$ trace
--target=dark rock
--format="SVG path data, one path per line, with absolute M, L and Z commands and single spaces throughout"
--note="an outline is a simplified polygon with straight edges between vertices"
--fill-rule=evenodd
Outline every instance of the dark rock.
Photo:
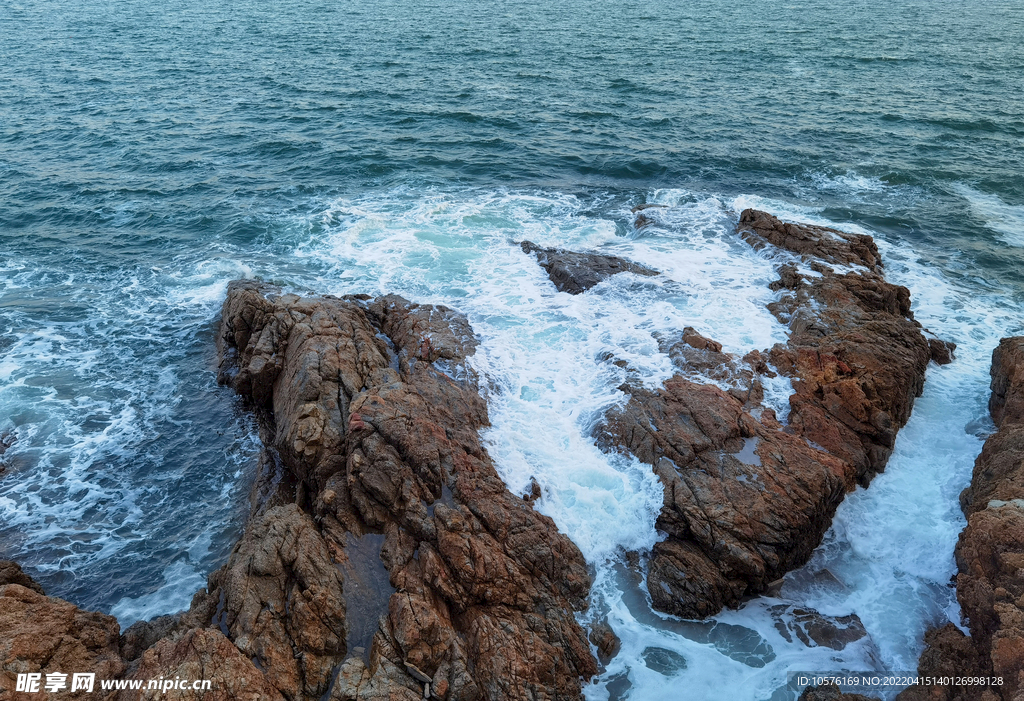
M 24 572 L 18 564 L 12 561 L 0 561 L 0 586 L 11 584 L 16 584 L 32 590 L 41 595 L 45 595 L 43 588 L 28 575 Z
M 955 343 L 944 341 L 936 338 L 928 339 L 931 359 L 939 365 L 946 365 L 952 362 L 955 358 L 954 352 L 957 347 Z
M 652 217 L 642 213 L 646 210 L 654 208 L 666 208 L 666 205 L 654 204 L 641 204 L 631 208 L 631 213 L 637 215 L 634 220 L 634 228 L 638 230 L 656 222 Z
M 580 253 L 551 248 L 542 248 L 528 241 L 524 241 L 520 244 L 523 251 L 528 254 L 533 253 L 537 255 L 539 264 L 543 267 L 558 290 L 572 294 L 580 294 L 613 275 L 624 272 L 645 276 L 656 276 L 659 272 L 619 257 L 592 253 Z
M 869 697 L 864 695 L 853 693 L 843 693 L 838 685 L 832 683 L 826 683 L 816 687 L 807 687 L 800 696 L 798 701 L 878 701 L 877 697 Z
M 795 638 L 808 647 L 828 647 L 835 650 L 843 650 L 849 644 L 866 636 L 867 632 L 858 616 L 854 614 L 843 616 L 826 616 L 814 610 L 783 605 L 776 605 L 770 609 L 776 628 L 785 639 L 790 642 Z
M 138 659 L 150 647 L 163 638 L 171 636 L 181 625 L 181 614 L 159 616 L 149 621 L 138 621 L 123 632 L 120 638 L 120 648 L 123 658 L 130 662 Z
M 1 433 L 0 434 L 0 472 L 3 472 L 7 468 L 8 464 L 5 455 L 7 451 L 16 441 L 16 434 L 12 431 L 6 431 Z

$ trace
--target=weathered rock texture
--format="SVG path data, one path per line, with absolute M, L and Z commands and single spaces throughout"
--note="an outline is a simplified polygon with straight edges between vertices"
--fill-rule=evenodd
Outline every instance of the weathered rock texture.
M 524 253 L 537 255 L 538 262 L 543 267 L 558 290 L 576 295 L 580 294 L 613 275 L 623 272 L 628 272 L 645 276 L 655 276 L 659 272 L 619 257 L 592 253 L 581 253 L 552 248 L 543 248 L 524 240 L 520 245 Z
M 720 345 L 687 328 L 680 341 L 667 347 L 680 372 L 657 391 L 624 385 L 631 397 L 626 406 L 610 413 L 597 438 L 605 449 L 622 449 L 653 465 L 665 488 L 665 501 L 656 526 L 669 536 L 652 550 L 647 583 L 655 608 L 689 618 L 701 618 L 740 603 L 743 597 L 763 592 L 787 571 L 805 563 L 821 539 L 845 493 L 883 469 L 891 453 L 897 431 L 908 420 L 915 396 L 920 395 L 931 350 L 910 312 L 909 290 L 884 281 L 880 257 L 872 239 L 821 228 L 786 224 L 765 213 L 748 210 L 741 215 L 738 231 L 756 249 L 771 246 L 797 254 L 810 263 L 813 274 L 801 273 L 795 264 L 784 264 L 773 288 L 783 293 L 769 308 L 790 330 L 789 342 L 765 352 L 752 351 L 741 359 L 722 352 Z M 761 377 L 772 374 L 769 364 L 794 381 L 788 424 L 782 425 L 772 410 L 762 405 Z M 832 266 L 854 266 L 852 270 L 837 273 Z M 724 390 L 702 378 L 710 378 L 728 387 Z
M 955 582 L 964 622 L 970 628 L 969 638 L 951 623 L 926 635 L 927 648 L 918 665 L 922 675 L 1002 677 L 1002 685 L 936 687 L 906 690 L 899 698 L 903 701 L 961 701 L 986 700 L 1021 701 L 1024 697 L 1024 337 L 1004 338 L 993 353 L 990 411 L 999 430 L 987 440 L 975 464 L 971 485 L 961 494 L 961 503 L 969 525 L 962 531 L 955 552 L 959 573 Z
M 0 698 L 13 689 L 17 671 L 97 671 L 97 678 L 139 680 L 163 678 L 210 679 L 210 691 L 173 691 L 186 699 L 276 701 L 397 701 L 429 698 L 447 701 L 581 699 L 581 685 L 598 667 L 574 613 L 585 608 L 591 582 L 581 552 L 527 501 L 508 492 L 477 436 L 488 413 L 464 359 L 476 348 L 473 333 L 463 316 L 445 307 L 412 304 L 399 297 L 300 298 L 254 282 L 232 283 L 221 316 L 222 379 L 250 399 L 260 418 L 265 450 L 253 488 L 250 521 L 226 564 L 212 575 L 186 612 L 136 624 L 119 637 L 117 620 L 47 597 L 14 563 L 0 563 Z M 158 697 L 159 690 L 116 691 L 118 701 Z
M 877 698 L 854 693 L 843 693 L 839 687 L 833 683 L 829 683 L 819 686 L 806 688 L 801 694 L 798 701 L 878 701 Z
M 98 613 L 82 611 L 66 601 L 45 595 L 41 587 L 21 571 L 15 563 L 0 561 L 0 699 L 16 698 L 16 682 L 18 673 L 39 673 L 45 683 L 47 673 L 67 673 L 69 686 L 72 672 L 93 673 L 99 678 L 116 678 L 126 669 L 119 650 L 119 625 L 114 617 Z M 97 689 L 93 698 L 108 698 Z
M 211 576 L 208 598 L 216 601 L 220 624 L 236 647 L 253 660 L 284 698 L 377 699 L 422 698 L 425 690 L 439 700 L 580 698 L 581 681 L 597 670 L 585 637 L 572 612 L 584 608 L 590 581 L 581 553 L 548 519 L 505 488 L 476 435 L 488 414 L 464 361 L 476 344 L 466 319 L 448 308 L 412 304 L 400 298 L 298 298 L 247 281 L 232 284 L 223 310 L 224 378 L 265 412 L 269 442 L 294 484 L 267 498 L 224 568 Z M 345 580 L 365 538 L 380 552 L 363 566 L 385 571 L 387 595 Z M 379 621 L 362 640 L 349 624 L 355 615 Z

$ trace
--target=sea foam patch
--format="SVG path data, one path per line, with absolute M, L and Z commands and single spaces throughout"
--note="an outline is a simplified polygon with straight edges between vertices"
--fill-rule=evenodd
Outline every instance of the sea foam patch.
M 1004 242 L 1017 247 L 1024 247 L 1024 206 L 1016 206 L 1007 203 L 995 195 L 982 192 L 965 184 L 958 184 L 953 187 L 955 192 L 967 201 L 973 214 L 990 229 L 998 233 Z

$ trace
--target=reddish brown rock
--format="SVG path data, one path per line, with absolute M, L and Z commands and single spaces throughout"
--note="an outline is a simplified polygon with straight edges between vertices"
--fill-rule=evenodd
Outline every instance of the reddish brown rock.
M 294 482 L 294 504 L 269 508 L 249 528 L 225 568 L 211 576 L 209 596 L 220 601 L 218 610 L 229 637 L 247 655 L 252 654 L 277 689 L 288 699 L 330 696 L 338 699 L 421 698 L 426 685 L 441 700 L 580 698 L 581 682 L 597 670 L 585 637 L 572 612 L 584 608 L 590 580 L 579 550 L 526 501 L 507 492 L 476 434 L 487 422 L 486 406 L 464 361 L 476 344 L 465 318 L 444 307 L 412 304 L 400 298 L 300 298 L 249 282 L 233 283 L 223 309 L 224 378 L 274 417 L 265 433 Z M 376 560 L 395 592 L 384 597 L 346 582 L 344 574 L 366 538 L 380 538 Z M 366 641 L 345 641 L 346 611 L 357 611 L 366 620 L 380 619 L 377 629 Z
M 619 257 L 592 253 L 582 253 L 550 248 L 542 248 L 528 241 L 524 241 L 520 244 L 524 253 L 537 255 L 539 264 L 543 267 L 558 290 L 572 294 L 580 294 L 613 275 L 623 272 L 628 272 L 644 276 L 652 276 L 659 275 L 657 271 Z M 637 221 L 638 228 L 649 222 L 640 223 L 644 216 L 640 215 Z
M 935 338 L 928 339 L 931 359 L 939 365 L 945 365 L 951 363 L 955 358 L 954 352 L 957 347 L 955 343 L 945 341 Z
M 1003 339 L 993 353 L 990 411 L 999 431 L 988 438 L 975 464 L 971 485 L 961 494 L 961 504 L 969 520 L 956 546 L 957 575 L 956 586 L 964 623 L 970 628 L 969 638 L 951 624 L 926 634 L 927 648 L 919 663 L 920 674 L 992 677 L 1001 678 L 1002 684 L 904 691 L 900 701 L 999 701 L 1024 699 L 1024 337 Z
M 465 318 L 447 307 L 412 304 L 399 297 L 300 298 L 254 282 L 232 283 L 222 311 L 220 376 L 250 400 L 260 419 L 265 448 L 251 494 L 251 514 L 243 536 L 186 612 L 135 624 L 119 638 L 117 620 L 47 597 L 14 563 L 0 563 L 0 695 L 13 687 L 17 671 L 96 671 L 99 678 L 147 682 L 161 677 L 211 681 L 211 690 L 173 690 L 184 698 L 284 701 L 395 701 L 430 698 L 442 701 L 582 699 L 581 686 L 598 668 L 574 613 L 585 608 L 591 582 L 580 551 L 528 502 L 508 492 L 479 440 L 478 430 L 488 423 L 486 405 L 465 362 L 477 343 Z M 157 697 L 162 689 L 120 689 L 119 701 Z
M 40 673 L 44 682 L 48 673 L 65 673 L 69 689 L 72 673 L 94 673 L 97 679 L 111 679 L 119 677 L 126 667 L 119 653 L 119 626 L 115 618 L 100 613 L 83 611 L 61 599 L 45 596 L 37 585 L 31 588 L 17 583 L 0 585 L 0 699 L 14 698 L 18 673 Z M 97 686 L 93 698 L 108 698 Z M 10 574 L 14 568 L 4 567 Z M 29 693 L 22 698 L 32 698 Z
M 124 678 L 128 680 L 142 680 L 145 684 L 141 690 L 122 690 L 114 698 L 118 701 L 135 701 L 165 699 L 171 694 L 177 699 L 192 701 L 285 701 L 283 697 L 262 672 L 219 631 L 206 628 L 191 629 L 179 639 L 164 639 L 147 649 L 139 661 Z M 148 688 L 149 680 L 188 680 L 188 684 L 176 689 L 168 690 Z M 203 681 L 210 682 L 208 689 L 203 688 Z M 200 688 L 191 688 L 198 681 Z
M 784 222 L 769 213 L 748 208 L 741 213 L 738 230 L 742 233 L 749 232 L 748 241 L 758 249 L 768 245 L 798 254 L 807 262 L 823 261 L 831 265 L 862 266 L 875 273 L 881 273 L 882 262 L 876 245 L 870 236 L 849 233 L 830 228 Z
M 782 272 L 784 294 L 768 309 L 791 330 L 788 343 L 773 348 L 768 356 L 779 371 L 795 380 L 789 420 L 791 428 L 854 467 L 857 482 L 865 485 L 875 473 L 883 469 L 892 451 L 897 431 L 909 418 L 914 399 L 922 393 L 925 369 L 932 353 L 911 313 L 909 289 L 886 282 L 881 276 L 882 262 L 872 238 L 824 228 L 787 224 L 765 213 L 747 209 L 741 215 L 738 232 L 757 249 L 770 244 L 798 254 L 810 264 L 817 276 L 800 275 L 792 266 Z M 839 275 L 830 265 L 858 266 L 863 268 Z
M 669 536 L 655 546 L 650 559 L 648 585 L 655 608 L 685 617 L 700 618 L 716 613 L 724 606 L 737 606 L 744 597 L 764 592 L 787 571 L 805 563 L 831 523 L 834 512 L 846 492 L 882 470 L 893 448 L 897 430 L 907 422 L 915 397 L 921 393 L 930 350 L 910 311 L 909 290 L 887 283 L 881 276 L 882 262 L 872 239 L 827 229 L 786 224 L 765 213 L 746 210 L 741 217 L 738 232 L 755 247 L 776 246 L 798 254 L 814 268 L 816 275 L 802 275 L 794 264 L 783 265 L 775 288 L 783 294 L 769 308 L 790 330 L 789 343 L 774 347 L 766 356 L 754 350 L 741 359 L 723 352 L 720 345 L 687 327 L 680 342 L 666 346 L 680 372 L 657 391 L 624 386 L 631 396 L 625 407 L 610 412 L 598 435 L 598 444 L 607 449 L 623 449 L 653 466 L 665 489 L 665 501 L 656 526 Z M 762 404 L 761 376 L 775 376 L 769 364 L 794 380 L 787 426 Z M 835 264 L 857 268 L 849 272 L 835 273 Z M 726 390 L 706 383 L 708 378 L 727 386 Z

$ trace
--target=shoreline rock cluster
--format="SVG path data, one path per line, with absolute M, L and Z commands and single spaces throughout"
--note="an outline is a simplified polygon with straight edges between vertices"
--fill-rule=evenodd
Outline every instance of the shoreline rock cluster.
M 896 697 L 898 701 L 1021 701 L 1024 697 L 1024 337 L 1003 338 L 993 353 L 989 410 L 997 429 L 986 441 L 975 463 L 971 484 L 961 492 L 960 503 L 968 522 L 960 535 L 955 551 L 958 572 L 955 582 L 963 620 L 969 631 L 969 636 L 952 623 L 927 631 L 917 671 L 919 677 L 946 680 L 943 684 L 909 686 Z M 800 701 L 871 701 L 869 697 L 846 693 L 833 686 L 806 689 Z M 1000 680 L 996 683 L 978 683 L 972 680 Z M 967 683 L 953 682 L 964 677 Z
M 987 439 L 975 464 L 971 483 L 959 497 L 968 524 L 961 533 L 955 551 L 957 565 L 956 590 L 968 636 L 951 623 L 925 634 L 926 649 L 919 660 L 919 674 L 929 676 L 973 676 L 1003 679 L 1001 684 L 912 688 L 901 693 L 899 701 L 1019 701 L 1024 698 L 1024 337 L 1004 338 L 992 354 L 990 412 L 998 430 Z
M 121 634 L 116 619 L 48 596 L 15 563 L 0 563 L 0 697 L 12 691 L 17 672 L 94 671 L 101 678 L 148 679 L 163 676 L 213 680 L 213 690 L 182 698 L 352 701 L 582 700 L 581 685 L 599 670 L 595 647 L 605 663 L 618 647 L 614 631 L 597 623 L 588 639 L 576 616 L 587 608 L 591 577 L 579 549 L 532 505 L 540 491 L 521 497 L 509 493 L 477 435 L 489 417 L 468 362 L 477 344 L 466 318 L 452 309 L 389 296 L 301 297 L 255 281 L 230 284 L 219 333 L 220 381 L 233 386 L 257 415 L 264 447 L 251 492 L 249 521 L 224 566 L 214 572 L 187 611 L 138 623 Z M 609 412 L 593 437 L 604 450 L 626 452 L 649 464 L 662 481 L 665 498 L 656 526 L 668 535 L 646 558 L 646 583 L 656 609 L 687 618 L 704 618 L 778 586 L 784 573 L 807 562 L 846 493 L 885 468 L 898 430 L 907 422 L 929 361 L 949 362 L 955 345 L 926 338 L 911 312 L 909 290 L 887 282 L 873 239 L 826 228 L 785 223 L 764 212 L 745 210 L 736 232 L 755 249 L 770 249 L 780 261 L 771 312 L 790 329 L 788 342 L 739 357 L 690 327 L 661 344 L 678 371 L 656 391 L 626 382 L 627 403 Z M 1024 346 L 1010 344 L 993 370 L 993 415 L 1001 431 L 990 439 L 963 502 L 971 522 L 960 542 L 962 602 L 971 615 L 972 638 L 946 643 L 955 633 L 937 632 L 922 663 L 976 644 L 995 670 L 1019 662 L 1023 593 L 1009 583 L 1020 550 L 1003 550 L 1000 539 L 1024 533 L 1023 495 L 1002 483 L 1024 477 L 1018 453 L 1024 439 Z M 649 277 L 660 273 L 619 257 L 542 248 L 523 241 L 559 290 L 578 295 L 621 271 Z M 865 634 L 856 616 L 827 620 L 811 610 L 786 611 L 799 624 L 792 634 L 838 648 Z M 763 382 L 779 374 L 791 378 L 794 389 L 785 418 L 765 404 Z M 123 690 L 105 695 L 123 701 L 147 698 L 146 692 Z
M 399 297 L 297 297 L 249 280 L 230 284 L 221 322 L 222 379 L 251 401 L 260 419 L 265 450 L 252 492 L 252 512 L 242 538 L 186 612 L 135 624 L 120 636 L 116 619 L 46 596 L 13 564 L 0 569 L 1 692 L 12 691 L 16 672 L 93 671 L 101 678 L 142 679 L 176 677 L 213 680 L 213 690 L 198 695 L 207 701 L 238 699 L 360 701 L 581 699 L 581 686 L 598 668 L 575 612 L 586 608 L 591 580 L 579 549 L 528 501 L 507 491 L 479 440 L 478 430 L 488 423 L 486 405 L 464 360 L 477 345 L 466 318 L 446 307 L 412 304 Z M 147 697 L 137 691 L 121 691 L 119 701 Z
M 846 493 L 885 468 L 899 430 L 909 418 L 914 399 L 921 394 L 931 350 L 910 310 L 910 290 L 884 281 L 880 256 L 872 238 L 829 229 L 785 223 L 766 213 L 748 209 L 741 214 L 737 232 L 755 249 L 772 248 L 790 255 L 771 287 L 782 294 L 768 309 L 789 329 L 789 341 L 766 351 L 754 350 L 741 358 L 722 352 L 722 346 L 689 328 L 667 350 L 679 372 L 656 391 L 623 385 L 630 398 L 624 408 L 610 411 L 597 436 L 603 449 L 624 451 L 651 465 L 662 482 L 666 498 L 656 526 L 669 537 L 655 545 L 649 559 L 647 584 L 655 609 L 687 618 L 704 618 L 768 590 L 788 571 L 805 563 L 830 525 L 836 509 Z M 788 420 L 785 424 L 763 402 L 762 379 L 778 372 L 794 380 Z

